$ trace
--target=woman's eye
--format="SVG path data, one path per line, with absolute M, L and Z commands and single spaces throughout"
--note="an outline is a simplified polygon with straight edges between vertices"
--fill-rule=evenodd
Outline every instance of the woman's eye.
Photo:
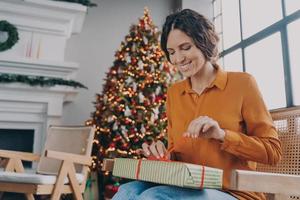
M 185 50 L 189 50 L 191 48 L 190 44 L 189 46 L 183 46 L 182 49 Z
M 170 56 L 171 55 L 172 55 L 176 52 L 168 52 Z

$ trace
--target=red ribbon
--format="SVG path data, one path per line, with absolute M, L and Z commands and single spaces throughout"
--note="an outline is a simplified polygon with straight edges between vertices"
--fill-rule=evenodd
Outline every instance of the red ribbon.
M 205 172 L 205 168 L 202 164 L 202 172 L 200 185 L 200 189 L 203 189 L 204 180 Z
M 142 159 L 139 159 L 138 162 L 138 164 L 136 172 L 136 180 L 139 180 L 140 169 L 141 167 Z

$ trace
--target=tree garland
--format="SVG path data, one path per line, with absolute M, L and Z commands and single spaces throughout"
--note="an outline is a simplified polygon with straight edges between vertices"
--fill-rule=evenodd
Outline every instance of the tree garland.
M 72 80 L 66 80 L 59 78 L 54 78 L 39 76 L 33 76 L 14 74 L 0 73 L 0 83 L 14 83 L 18 82 L 19 83 L 23 83 L 32 86 L 36 86 L 49 87 L 53 86 L 58 85 L 70 86 L 76 88 L 83 88 L 87 89 L 88 88 L 79 82 Z
M 6 41 L 2 42 L 0 42 L 0 52 L 7 50 L 11 48 L 16 44 L 19 39 L 18 32 L 16 27 L 5 20 L 1 20 L 0 23 L 0 32 L 6 32 L 8 33 L 8 37 Z
M 56 1 L 62 1 L 67 2 L 78 3 L 84 5 L 84 6 L 93 7 L 97 6 L 98 5 L 89 1 L 91 0 L 53 0 Z

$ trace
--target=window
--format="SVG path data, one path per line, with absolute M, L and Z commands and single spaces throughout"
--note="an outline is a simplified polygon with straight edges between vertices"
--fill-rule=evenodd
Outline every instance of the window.
M 223 64 L 226 70 L 231 71 L 238 71 L 242 72 L 243 70 L 241 49 L 239 49 L 223 57 L 224 59 L 224 64 Z
M 298 0 L 287 0 L 285 1 L 286 9 L 286 13 L 289 14 L 290 14 L 298 10 L 299 10 L 300 6 L 300 1 Z
M 223 28 L 223 32 L 224 48 L 227 48 L 238 42 L 240 42 L 241 38 L 240 31 L 240 18 L 239 13 L 238 0 L 231 0 L 222 5 L 222 10 Z M 232 24 L 235 24 L 235 26 L 232 26 Z
M 300 51 L 300 0 L 212 0 L 214 7 L 214 16 L 213 20 L 215 24 L 218 23 L 218 33 L 221 39 L 220 50 L 220 60 L 224 68 L 229 71 L 244 71 L 254 75 L 269 110 L 284 107 L 288 107 L 296 105 L 300 105 L 300 57 L 298 55 Z
M 290 51 L 290 63 L 291 65 L 292 85 L 294 101 L 295 105 L 300 105 L 300 87 L 299 89 L 300 83 L 300 59 L 299 55 L 300 49 L 300 41 L 299 37 L 300 33 L 300 21 L 298 18 L 298 20 L 288 25 L 288 35 Z
M 276 33 L 247 47 L 245 50 L 245 64 L 247 71 L 255 77 L 264 99 L 269 109 L 273 109 L 286 106 L 285 92 L 283 70 L 283 65 L 281 47 L 280 33 Z
M 218 34 L 220 38 L 219 45 L 219 49 L 222 50 L 223 50 L 223 39 L 222 34 L 223 36 L 222 29 L 222 25 L 221 8 L 221 1 L 213 1 L 213 6 L 214 10 L 213 8 L 214 14 L 214 23 L 216 31 Z
M 246 38 L 269 26 L 282 18 L 281 5 L 281 0 L 242 0 L 241 3 L 242 24 L 243 26 L 243 38 Z M 271 13 L 267 11 L 272 10 Z

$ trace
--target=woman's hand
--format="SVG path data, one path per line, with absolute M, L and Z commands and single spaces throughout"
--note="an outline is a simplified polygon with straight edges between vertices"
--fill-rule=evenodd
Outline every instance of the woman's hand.
M 165 146 L 162 141 L 158 140 L 157 142 L 153 141 L 150 145 L 147 143 L 146 142 L 142 144 L 142 152 L 146 157 L 150 157 L 153 156 L 157 159 L 162 158 L 170 158 L 170 157 L 169 153 L 167 156 L 167 151 L 165 147 Z
M 220 127 L 217 121 L 216 121 L 212 119 L 207 116 L 201 116 L 191 121 L 191 122 L 188 127 L 187 131 L 182 135 L 185 137 L 197 138 L 200 137 L 209 138 L 213 138 L 222 141 L 224 141 L 225 133 L 226 132 L 222 129 Z

